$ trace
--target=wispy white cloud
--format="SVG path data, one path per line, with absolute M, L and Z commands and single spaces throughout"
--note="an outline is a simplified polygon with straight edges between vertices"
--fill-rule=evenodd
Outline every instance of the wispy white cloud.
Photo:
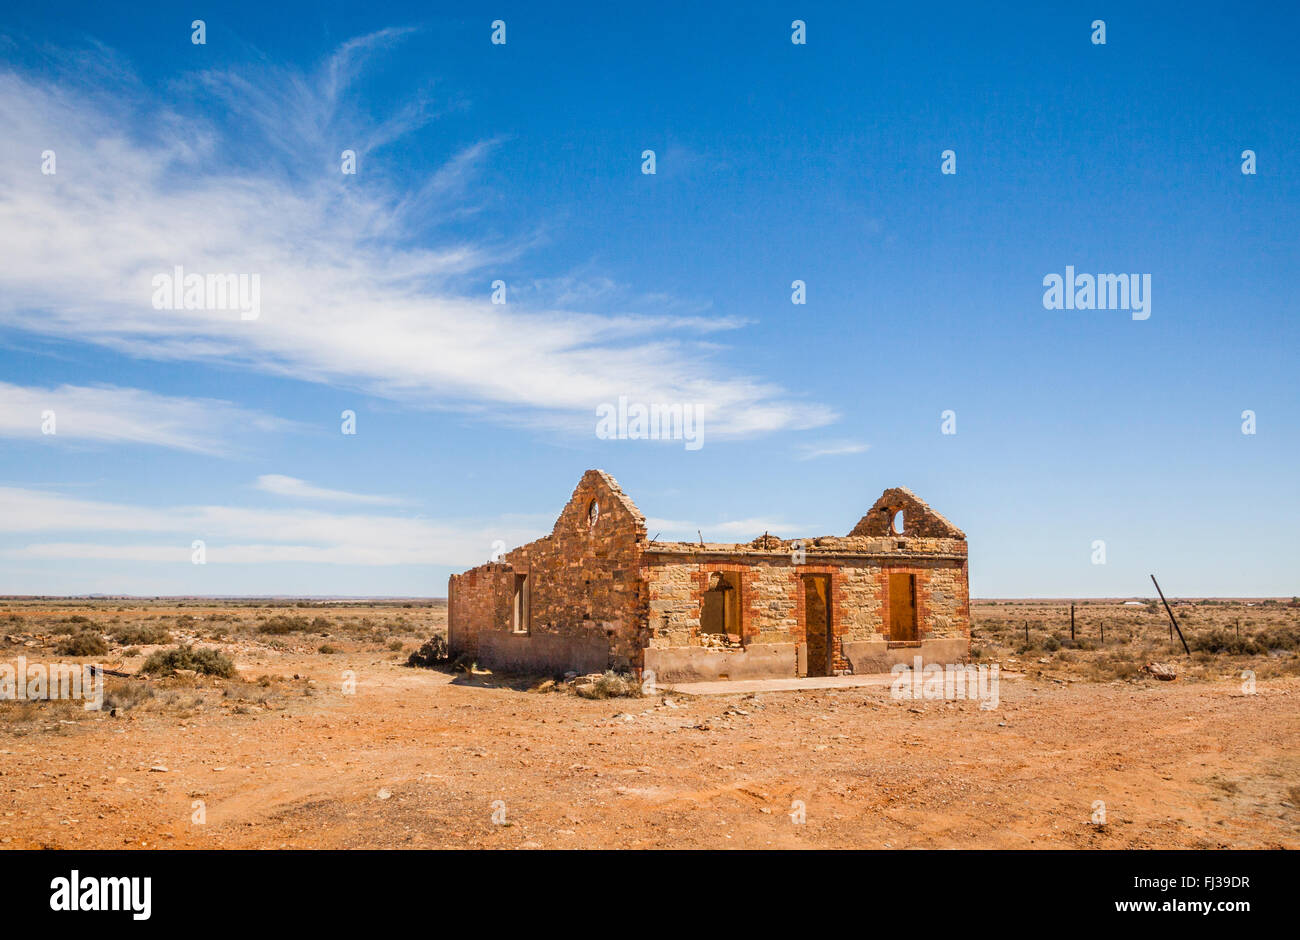
M 869 444 L 861 442 L 842 440 L 803 445 L 800 449 L 798 460 L 808 460 L 831 456 L 839 456 L 863 453 L 869 449 Z
M 8 559 L 166 561 L 190 563 L 193 539 L 204 540 L 208 564 L 295 562 L 364 566 L 433 565 L 468 567 L 488 560 L 496 539 L 511 545 L 522 544 L 550 531 L 550 525 L 540 520 L 505 517 L 489 520 L 435 521 L 409 516 L 293 509 L 260 509 L 223 505 L 158 507 L 74 498 L 55 493 L 18 487 L 0 487 L 0 535 L 15 537 L 76 533 L 77 539 L 37 541 L 0 550 L 0 556 Z M 86 540 L 91 532 L 104 540 Z
M 206 454 L 225 455 L 235 453 L 250 431 L 282 431 L 294 426 L 289 422 L 218 400 L 165 396 L 144 390 L 103 385 L 87 386 L 29 387 L 0 382 L 0 436 L 79 442 L 85 441 L 146 444 Z
M 269 474 L 259 476 L 255 484 L 257 489 L 280 496 L 305 500 L 327 502 L 347 502 L 377 505 L 394 505 L 403 502 L 398 498 L 379 495 L 361 494 L 316 486 L 300 479 L 284 475 Z
M 185 92 L 162 100 L 130 76 L 79 82 L 71 69 L 53 79 L 0 69 L 0 257 L 0 322 L 39 334 L 96 343 L 137 357 L 232 364 L 307 381 L 345 386 L 419 406 L 466 408 L 513 423 L 594 429 L 594 407 L 624 394 L 640 401 L 696 404 L 713 439 L 819 426 L 836 419 L 833 410 L 711 360 L 717 349 L 703 342 L 704 333 L 741 324 L 655 309 L 640 313 L 602 314 L 524 303 L 490 304 L 489 286 L 536 237 L 526 230 L 509 239 L 437 237 L 430 227 L 486 197 L 477 180 L 505 140 L 472 141 L 423 181 L 387 179 L 370 153 L 424 125 L 444 106 L 425 93 L 385 118 L 372 118 L 354 102 L 353 83 L 368 56 L 401 38 L 401 31 L 386 31 L 349 42 L 318 70 L 307 74 L 268 67 L 203 72 L 180 84 Z M 261 275 L 261 317 L 244 322 L 235 311 L 153 309 L 151 277 L 177 265 L 196 273 Z M 344 146 L 360 149 L 359 175 L 341 175 L 337 157 Z M 39 154 L 56 151 L 57 175 L 42 175 Z

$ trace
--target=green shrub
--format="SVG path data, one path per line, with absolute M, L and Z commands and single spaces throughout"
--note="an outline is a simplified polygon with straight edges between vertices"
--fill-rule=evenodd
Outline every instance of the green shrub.
M 1213 630 L 1196 633 L 1188 639 L 1188 645 L 1194 652 L 1219 653 L 1227 653 L 1237 655 L 1250 655 L 1265 651 L 1248 637 L 1237 637 L 1234 631 L 1217 628 Z
M 318 653 L 329 655 L 338 653 L 339 649 L 329 644 L 322 644 L 318 649 Z
M 407 665 L 414 667 L 431 667 L 446 661 L 449 655 L 449 650 L 446 638 L 441 635 L 435 635 L 409 656 Z
M 233 660 L 216 649 L 208 648 L 196 648 L 182 645 L 169 649 L 156 651 L 150 655 L 140 669 L 142 673 L 161 676 L 172 675 L 179 669 L 192 670 L 202 674 L 228 678 L 235 677 L 236 671 Z
M 150 624 L 140 623 L 121 627 L 113 631 L 112 637 L 120 645 L 153 645 L 171 642 L 171 634 L 159 624 Z
M 258 628 L 260 633 L 276 635 L 282 635 L 294 632 L 307 630 L 311 626 L 305 617 L 295 616 L 278 615 L 269 619 Z
M 1300 631 L 1294 627 L 1283 626 L 1260 631 L 1253 639 L 1261 651 L 1274 650 L 1295 650 L 1300 648 Z
M 92 631 L 82 631 L 59 642 L 57 650 L 60 655 L 73 656 L 99 656 L 107 653 L 108 647 L 100 635 Z

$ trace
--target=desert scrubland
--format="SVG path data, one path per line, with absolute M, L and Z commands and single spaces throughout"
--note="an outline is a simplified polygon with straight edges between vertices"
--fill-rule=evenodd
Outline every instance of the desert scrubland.
M 1069 601 L 979 601 L 972 603 L 973 664 L 1000 667 L 997 702 L 899 698 L 886 686 L 690 697 L 668 686 L 642 696 L 634 681 L 491 675 L 466 662 L 410 667 L 409 656 L 446 627 L 441 601 L 350 602 L 12 598 L 0 602 L 0 663 L 96 663 L 105 669 L 103 708 L 88 711 L 80 701 L 0 701 L 0 848 L 438 847 L 563 848 L 626 847 L 1148 847 L 1300 848 L 1300 608 L 1293 599 L 1173 601 L 1192 654 L 1184 654 L 1159 603 L 1078 602 L 1071 640 Z M 1161 682 L 1142 668 L 1152 662 L 1172 665 L 1178 678 Z

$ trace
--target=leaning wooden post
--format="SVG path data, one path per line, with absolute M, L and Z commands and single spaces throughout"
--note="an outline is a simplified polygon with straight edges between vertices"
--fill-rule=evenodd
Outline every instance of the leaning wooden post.
M 1157 581 L 1152 573 L 1151 578 L 1159 594 L 1170 619 L 1173 629 L 1177 631 L 1179 639 L 1184 647 L 1186 654 L 1190 656 L 1190 650 L 1182 633 Z
M 1025 623 L 1025 644 L 1027 648 L 1030 642 L 1029 639 L 1029 625 L 1027 620 Z

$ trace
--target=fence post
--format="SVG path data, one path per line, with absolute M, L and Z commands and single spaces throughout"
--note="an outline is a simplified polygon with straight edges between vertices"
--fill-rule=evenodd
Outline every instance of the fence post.
M 1170 619 L 1172 629 L 1177 631 L 1179 639 L 1184 647 L 1186 654 L 1190 657 L 1190 649 L 1175 618 L 1169 605 L 1153 574 L 1150 577 L 1156 587 L 1162 601 Z

